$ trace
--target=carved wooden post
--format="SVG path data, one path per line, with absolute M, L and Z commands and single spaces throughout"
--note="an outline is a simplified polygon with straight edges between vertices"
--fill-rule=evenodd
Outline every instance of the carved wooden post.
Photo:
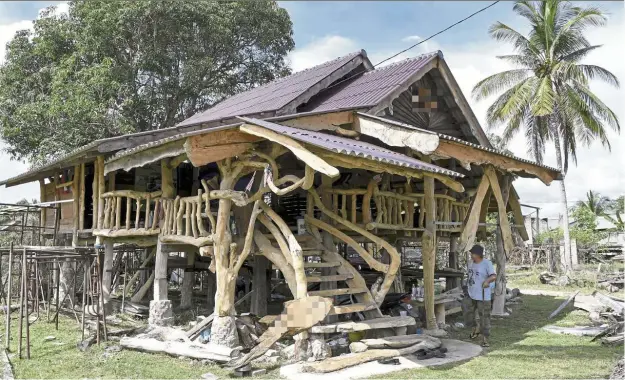
M 428 176 L 424 176 L 424 189 L 425 229 L 422 236 L 422 246 L 424 289 L 424 296 L 426 316 L 426 329 L 435 329 L 438 327 L 436 321 L 434 306 L 434 274 L 435 268 L 436 246 L 437 248 L 435 219 L 436 211 L 436 201 L 434 197 L 434 179 Z
M 79 216 L 78 214 L 79 221 L 79 225 L 78 223 L 79 230 L 83 230 L 85 228 L 84 224 L 85 208 L 85 175 L 86 177 L 85 169 L 85 165 L 84 163 L 80 165 L 80 172 L 79 176 L 80 182 L 78 189 L 79 193 Z
M 97 172 L 94 174 L 98 177 L 97 184 L 98 188 L 97 213 L 97 228 L 100 229 L 105 228 L 103 227 L 104 221 L 104 200 L 101 195 L 105 193 L 104 161 L 104 156 L 98 156 L 96 160 L 97 166 Z

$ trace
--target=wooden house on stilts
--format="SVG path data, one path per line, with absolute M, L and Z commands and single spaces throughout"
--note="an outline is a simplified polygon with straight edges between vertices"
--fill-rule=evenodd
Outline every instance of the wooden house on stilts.
M 0 183 L 8 187 L 38 180 L 41 185 L 41 201 L 74 199 L 63 205 L 58 221 L 43 215 L 43 224 L 58 224 L 74 246 L 95 245 L 104 247 L 102 295 L 106 304 L 111 291 L 111 270 L 117 243 L 132 244 L 151 249 L 155 269 L 145 290 L 153 288 L 149 322 L 163 325 L 172 319 L 172 306 L 167 294 L 168 252 L 186 252 L 189 265 L 204 259 L 216 277 L 213 337 L 218 343 L 237 345 L 229 327 L 234 312 L 236 277 L 245 262 L 254 262 L 252 303 L 261 314 L 268 293 L 263 256 L 284 278 L 295 300 L 318 296 L 331 302 L 327 317 L 309 331 L 333 331 L 333 315 L 359 314 L 367 320 L 382 320 L 379 306 L 388 292 L 401 281 L 401 247 L 404 242 L 419 242 L 422 250 L 426 328 L 437 328 L 434 301 L 435 252 L 438 240 L 450 241 L 449 265 L 456 270 L 489 212 L 497 212 L 504 245 L 500 257 L 513 248 L 512 228 L 527 240 L 518 197 L 511 184 L 511 175 L 538 178 L 547 185 L 562 177 L 557 170 L 493 150 L 440 52 L 426 54 L 374 69 L 362 50 L 225 99 L 217 105 L 170 128 L 98 140 L 45 165 Z M 344 251 L 359 256 L 381 279 L 374 287 L 350 261 Z M 186 276 L 180 303 L 189 307 L 193 276 Z M 351 295 L 352 304 L 334 304 L 334 296 Z M 405 317 L 387 317 L 381 327 L 388 327 Z

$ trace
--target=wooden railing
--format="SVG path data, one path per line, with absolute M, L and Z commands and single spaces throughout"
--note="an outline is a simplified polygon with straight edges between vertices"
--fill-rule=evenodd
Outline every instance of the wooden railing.
M 183 197 L 177 197 L 174 199 L 163 199 L 162 202 L 164 212 L 164 216 L 161 228 L 161 240 L 170 243 L 182 243 L 202 246 L 212 242 L 212 233 L 215 227 L 215 219 L 211 211 L 209 198 L 209 194 L 204 192 L 200 189 L 197 196 Z M 208 229 L 205 226 L 204 220 L 208 220 L 209 224 Z
M 419 193 L 412 193 L 405 189 L 397 189 L 393 191 L 381 191 L 376 183 L 371 183 L 367 189 L 323 189 L 324 193 L 331 195 L 332 203 L 331 210 L 335 213 L 355 224 L 365 227 L 367 230 L 380 229 L 419 231 L 424 229 L 425 215 L 421 210 L 424 203 L 424 195 Z M 469 208 L 469 204 L 460 202 L 448 195 L 436 194 L 436 218 L 437 228 L 449 231 L 460 230 Z M 335 221 L 331 221 L 335 227 L 339 224 Z
M 93 233 L 97 236 L 105 236 L 114 237 L 156 235 L 160 232 L 158 224 L 160 204 L 161 191 L 151 192 L 140 192 L 129 190 L 118 190 L 104 193 L 100 196 L 104 200 L 103 209 L 98 211 L 98 227 Z

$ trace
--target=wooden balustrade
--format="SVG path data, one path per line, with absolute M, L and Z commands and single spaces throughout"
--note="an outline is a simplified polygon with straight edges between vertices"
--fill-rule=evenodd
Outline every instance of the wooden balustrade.
M 399 189 L 392 191 L 383 191 L 379 189 L 376 183 L 372 181 L 366 189 L 323 189 L 326 193 L 331 194 L 332 204 L 331 210 L 335 213 L 355 224 L 365 227 L 367 230 L 380 229 L 419 231 L 424 230 L 425 216 L 420 207 L 424 202 L 424 194 L 410 192 L 404 189 Z M 463 203 L 448 195 L 436 194 L 436 222 L 439 229 L 449 231 L 460 231 L 469 208 L 469 203 Z M 332 221 L 332 225 L 342 228 L 336 221 Z
M 98 211 L 98 229 L 94 230 L 93 234 L 97 236 L 118 237 L 128 237 L 137 236 L 156 235 L 160 232 L 159 225 L 159 213 L 161 209 L 161 191 L 151 192 L 140 192 L 129 190 L 118 190 L 104 193 L 100 196 L 103 201 L 103 208 Z
M 183 197 L 177 197 L 174 199 L 163 199 L 162 203 L 164 211 L 164 216 L 161 228 L 161 240 L 165 242 L 174 243 L 182 243 L 200 246 L 206 245 L 212 242 L 212 233 L 215 227 L 215 220 L 210 207 L 210 197 L 208 193 L 203 193 L 200 188 L 197 196 Z M 205 227 L 204 218 L 208 219 L 209 223 L 208 229 Z

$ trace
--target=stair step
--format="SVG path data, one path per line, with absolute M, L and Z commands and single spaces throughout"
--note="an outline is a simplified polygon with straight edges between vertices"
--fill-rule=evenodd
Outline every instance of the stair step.
M 407 316 L 405 317 L 398 316 L 396 317 L 384 317 L 358 322 L 339 322 L 334 324 L 330 324 L 313 326 L 309 331 L 312 333 L 328 333 L 345 332 L 362 331 L 386 328 L 395 328 L 415 325 L 417 321 L 412 317 Z
M 341 306 L 334 306 L 330 311 L 329 315 L 349 314 L 350 313 L 366 311 L 373 310 L 377 309 L 375 305 L 371 304 L 356 303 L 356 304 L 345 305 Z
M 317 276 L 306 276 L 308 283 L 319 282 L 343 281 L 348 280 L 354 278 L 351 274 L 347 274 L 343 275 L 339 275 Z
M 309 296 L 318 296 L 327 297 L 340 295 L 353 294 L 358 294 L 365 293 L 369 290 L 366 288 L 341 288 L 337 289 L 331 289 L 315 291 L 308 291 Z
M 324 252 L 323 250 L 315 249 L 311 249 L 309 250 L 303 249 L 303 253 L 302 251 L 303 256 L 321 256 Z
M 330 268 L 342 266 L 340 262 L 305 262 L 304 264 L 304 268 Z

